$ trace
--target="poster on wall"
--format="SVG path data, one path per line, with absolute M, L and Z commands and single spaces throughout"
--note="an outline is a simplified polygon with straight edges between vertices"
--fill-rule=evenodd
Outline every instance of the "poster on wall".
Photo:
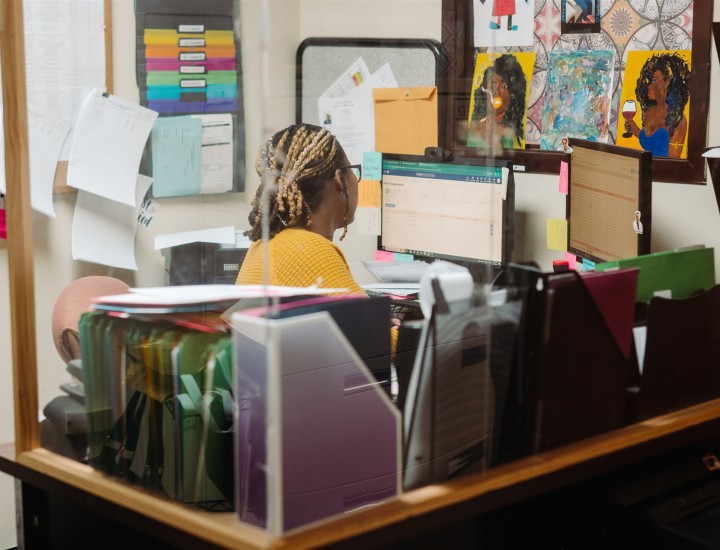
M 483 47 L 532 46 L 533 40 L 535 5 L 535 0 L 473 0 L 474 36 L 475 47 Z
M 622 116 L 618 118 L 617 137 L 617 145 L 650 151 L 654 157 L 687 158 L 687 138 L 689 131 L 691 59 L 691 51 L 628 51 L 624 81 L 620 98 L 620 112 Z
M 620 98 L 628 53 L 635 51 L 692 51 L 694 0 L 676 0 L 669 2 L 626 0 L 593 0 L 595 22 L 578 22 L 568 10 L 582 4 L 577 0 L 537 0 L 533 1 L 532 42 L 525 45 L 477 39 L 487 35 L 485 29 L 493 18 L 491 11 L 493 2 L 474 0 L 475 15 L 475 47 L 478 53 L 488 53 L 494 46 L 499 51 L 508 52 L 510 48 L 522 52 L 535 52 L 536 56 L 530 85 L 525 132 L 525 145 L 539 145 L 541 138 L 550 64 L 547 58 L 552 51 L 614 50 L 614 72 L 609 113 L 609 142 L 615 143 L 618 126 L 624 132 L 620 104 Z M 519 14 L 513 17 L 513 23 L 527 4 L 521 0 L 514 2 Z M 478 23 L 478 13 L 484 13 L 485 23 Z
M 478 147 L 524 149 L 525 145 L 525 127 L 530 86 L 535 58 L 535 52 L 521 52 L 517 53 L 495 54 L 480 53 L 477 56 L 470 98 L 468 128 L 468 147 Z
M 600 10 L 600 0 L 561 0 L 561 33 L 597 33 L 601 31 L 600 24 L 601 17 Z
M 609 135 L 609 115 L 614 73 L 614 52 L 610 50 L 582 50 L 569 52 L 561 51 L 553 51 L 548 54 L 548 63 L 546 91 L 542 124 L 541 149 L 556 150 L 562 148 L 562 138 L 573 137 L 603 142 L 607 142 Z

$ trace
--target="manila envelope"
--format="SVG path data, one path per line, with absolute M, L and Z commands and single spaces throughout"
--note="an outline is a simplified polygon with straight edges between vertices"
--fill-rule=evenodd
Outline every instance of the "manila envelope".
M 438 147 L 438 112 L 436 87 L 401 87 L 397 88 L 373 88 L 375 127 L 375 152 L 424 155 L 425 147 Z

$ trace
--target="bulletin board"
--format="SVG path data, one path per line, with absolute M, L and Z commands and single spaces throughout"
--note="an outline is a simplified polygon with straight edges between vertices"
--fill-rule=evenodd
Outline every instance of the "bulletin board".
M 445 127 L 445 117 L 447 110 L 445 106 L 447 59 L 439 42 L 431 39 L 388 39 L 312 37 L 304 40 L 297 49 L 296 62 L 297 71 L 296 92 L 296 123 L 305 122 L 318 125 L 319 119 L 317 100 L 328 88 L 358 57 L 362 57 L 366 63 L 370 72 L 374 72 L 388 62 L 400 87 L 423 86 L 438 86 L 438 120 L 440 129 Z M 439 131 L 440 146 L 442 146 L 443 132 Z
M 687 159 L 653 158 L 653 181 L 706 184 L 706 164 L 702 154 L 706 145 L 708 128 L 709 82 L 713 1 L 679 0 L 675 2 L 640 2 L 633 0 L 598 0 L 599 32 L 574 33 L 561 31 L 561 10 L 564 0 L 534 0 L 534 18 L 533 45 L 525 47 L 495 47 L 494 52 L 532 51 L 536 53 L 526 127 L 527 139 L 525 149 L 503 149 L 500 156 L 513 162 L 516 170 L 537 173 L 558 173 L 562 152 L 541 150 L 534 141 L 539 141 L 543 95 L 547 70 L 547 51 L 559 49 L 566 51 L 611 49 L 615 51 L 615 82 L 610 114 L 610 143 L 615 143 L 619 100 L 627 53 L 633 49 L 656 50 L 691 50 L 691 71 L 689 129 L 687 137 Z M 462 124 L 468 120 L 470 97 L 476 54 L 482 50 L 474 47 L 473 0 L 442 0 L 442 44 L 449 61 L 447 109 L 445 141 L 456 156 L 478 156 L 480 151 L 467 146 Z

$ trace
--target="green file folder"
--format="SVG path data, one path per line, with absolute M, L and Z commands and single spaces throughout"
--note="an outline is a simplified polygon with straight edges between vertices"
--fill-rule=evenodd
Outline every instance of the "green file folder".
M 678 299 L 686 298 L 700 291 L 709 289 L 715 285 L 714 249 L 699 246 L 660 252 L 621 260 L 595 264 L 595 271 L 604 271 L 621 268 L 636 267 L 640 269 L 636 302 L 649 303 L 652 297 L 658 293 L 662 293 L 667 297 Z M 668 297 L 666 291 L 671 292 Z

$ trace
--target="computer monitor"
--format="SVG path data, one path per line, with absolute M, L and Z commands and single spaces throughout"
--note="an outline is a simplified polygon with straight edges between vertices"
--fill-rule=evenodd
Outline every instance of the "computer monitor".
M 424 156 L 382 154 L 382 226 L 379 248 L 386 251 L 409 253 L 424 259 L 442 259 L 460 263 L 483 264 L 495 267 L 505 266 L 510 259 L 513 242 L 514 182 L 511 166 L 508 162 L 494 159 L 461 158 L 445 161 Z
M 651 240 L 652 168 L 652 156 L 649 152 L 580 139 L 570 139 L 572 151 L 569 155 L 568 195 L 566 201 L 566 209 L 568 225 L 568 252 L 593 262 L 613 261 L 649 253 Z

